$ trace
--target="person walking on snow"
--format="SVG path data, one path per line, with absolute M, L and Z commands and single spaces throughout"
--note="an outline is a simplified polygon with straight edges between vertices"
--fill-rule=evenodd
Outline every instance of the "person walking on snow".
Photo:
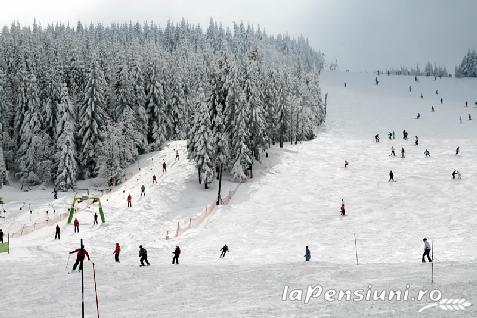
M 141 265 L 139 266 L 145 266 L 144 261 L 149 267 L 150 263 L 148 262 L 147 255 L 147 250 L 140 245 L 139 248 L 139 253 L 140 261 Z
M 165 161 L 164 160 L 162 165 L 163 169 L 163 173 L 167 173 L 166 172 L 167 165 Z
M 342 198 L 342 202 L 340 210 L 341 211 L 341 215 L 344 216 L 346 215 L 344 200 Z
M 116 243 L 114 252 L 113 253 L 115 256 L 115 261 L 119 263 L 120 262 L 119 257 L 121 249 L 119 243 Z
M 77 218 L 75 218 L 74 223 L 74 233 L 78 232 L 79 234 L 79 222 Z
M 145 187 L 143 184 L 141 187 L 141 196 L 145 196 Z
M 396 181 L 394 179 L 394 175 L 392 170 L 390 170 L 389 175 L 389 181 L 388 182 L 394 181 L 392 182 Z
M 60 229 L 59 225 L 56 225 L 55 236 L 55 241 L 56 239 L 60 240 Z
M 229 249 L 227 245 L 226 244 L 220 249 L 221 253 L 221 254 L 219 258 L 224 258 L 226 253 L 230 250 Z
M 98 224 L 98 215 L 96 212 L 94 215 L 94 224 Z
M 127 201 L 128 207 L 132 207 L 132 196 L 129 194 L 127 198 Z
M 427 238 L 425 238 L 423 239 L 424 245 L 424 252 L 422 256 L 422 263 L 426 263 L 425 259 L 426 255 L 429 262 L 433 262 L 431 258 L 430 257 L 431 247 L 428 241 L 427 242 Z
M 304 258 L 305 256 L 305 260 L 306 262 L 310 261 L 311 257 L 311 253 L 308 246 L 306 246 L 305 253 Z
M 82 271 L 83 269 L 83 262 L 86 256 L 87 256 L 89 261 L 90 259 L 90 257 L 87 251 L 85 250 L 84 245 L 81 245 L 81 248 L 73 251 L 69 252 L 69 254 L 77 253 L 77 256 L 76 261 L 73 266 L 73 271 L 75 271 L 77 266 L 79 265 L 79 270 Z
M 425 156 L 426 157 L 430 157 L 430 153 L 427 148 L 424 152 Z
M 179 256 L 181 252 L 180 248 L 178 247 L 180 246 L 176 246 L 175 251 L 171 253 L 174 254 L 173 261 L 172 259 L 172 264 L 179 264 Z
M 157 185 L 157 179 L 156 175 L 153 175 L 153 184 L 156 183 Z
M 402 146 L 401 153 L 401 158 L 405 158 L 405 151 L 403 147 Z

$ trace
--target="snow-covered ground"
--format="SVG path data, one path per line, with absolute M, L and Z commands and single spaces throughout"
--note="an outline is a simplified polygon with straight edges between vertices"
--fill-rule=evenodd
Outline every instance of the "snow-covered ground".
M 0 254 L 0 286 L 1 302 L 0 317 L 75 317 L 81 313 L 80 275 L 66 273 L 67 252 L 77 247 L 79 238 L 83 238 L 97 269 L 100 315 L 104 317 L 277 317 L 374 317 L 476 317 L 477 310 L 477 240 L 473 234 L 477 221 L 476 211 L 477 145 L 477 109 L 473 107 L 477 97 L 477 81 L 468 79 L 446 79 L 422 78 L 416 84 L 413 77 L 381 76 L 379 86 L 374 85 L 374 74 L 324 72 L 321 79 L 323 96 L 328 91 L 328 119 L 315 140 L 280 150 L 275 148 L 257 169 L 257 177 L 241 186 L 229 205 L 220 207 L 205 223 L 177 238 L 165 241 L 165 232 L 175 230 L 177 221 L 184 222 L 215 200 L 217 185 L 206 191 L 197 183 L 195 167 L 185 159 L 185 142 L 172 142 L 166 149 L 142 159 L 141 168 L 125 183 L 102 197 L 107 223 L 97 226 L 91 225 L 95 206 L 85 207 L 78 212 L 81 234 L 74 234 L 70 225 L 62 224 L 62 241 L 53 241 L 54 227 L 50 226 L 12 241 L 12 254 Z M 412 294 L 419 289 L 440 289 L 443 298 L 465 298 L 474 305 L 455 312 L 444 311 L 437 306 L 420 313 L 418 309 L 433 301 L 326 302 L 322 297 L 307 303 L 282 301 L 284 287 L 304 289 L 318 284 L 326 288 L 349 289 L 374 287 L 379 288 L 404 289 L 408 283 Z M 61 209 L 67 208 L 73 194 L 67 194 L 52 202 L 51 190 L 18 194 L 9 187 L 0 194 L 7 202 L 8 215 L 4 227 L 11 231 L 31 218 L 28 211 L 18 211 L 23 202 L 35 201 L 34 218 L 45 218 L 44 209 L 52 205 Z M 423 236 L 434 242 L 435 284 L 430 283 L 431 265 L 420 263 Z M 95 305 L 90 264 L 85 269 L 87 318 L 95 316 Z M 137 255 L 139 243 L 147 248 L 152 267 L 139 268 Z M 181 266 L 171 266 L 171 253 L 175 245 L 181 245 Z M 115 264 L 112 255 L 115 241 L 122 245 L 121 264 Z M 305 244 L 311 246 L 312 262 L 304 265 L 303 258 Z M 225 242 L 232 251 L 223 259 L 218 259 L 219 250 Z M 339 217 L 341 198 L 345 200 L 347 217 Z M 451 180 L 451 172 L 456 169 L 462 172 L 462 180 Z M 125 196 L 130 192 L 133 197 L 133 208 L 126 208 Z M 170 164 L 165 175 L 159 169 L 163 158 Z M 388 183 L 388 170 L 393 170 L 397 183 Z M 139 199 L 140 185 L 146 184 L 146 197 Z M 173 149 L 180 149 L 182 159 L 175 162 Z M 237 186 L 225 180 L 224 193 Z M 355 234 L 360 265 L 355 266 Z M 401 132 L 405 128 L 409 133 L 409 141 L 403 141 Z M 152 173 L 158 175 L 159 185 L 152 186 Z M 395 130 L 396 140 L 387 140 L 387 133 Z M 398 158 L 389 157 L 391 146 L 395 147 Z M 401 146 L 406 149 L 406 159 L 399 158 Z M 431 158 L 424 158 L 424 149 L 430 150 Z M 381 143 L 373 142 L 377 132 L 381 137 Z M 414 136 L 419 136 L 419 146 L 414 146 Z M 457 145 L 461 150 L 460 156 L 454 155 Z M 344 159 L 351 164 L 344 169 Z M 468 121 L 469 112 L 475 120 Z M 419 111 L 421 119 L 414 119 Z

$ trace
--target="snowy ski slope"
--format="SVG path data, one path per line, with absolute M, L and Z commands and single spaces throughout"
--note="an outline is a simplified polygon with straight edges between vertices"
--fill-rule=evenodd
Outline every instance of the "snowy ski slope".
M 425 303 L 401 302 L 309 302 L 285 302 L 281 300 L 284 284 L 304 289 L 309 284 L 321 284 L 330 288 L 364 288 L 370 284 L 378 288 L 401 288 L 410 283 L 412 292 L 418 288 L 439 288 L 446 298 L 466 298 L 475 305 L 454 315 L 475 318 L 477 302 L 477 241 L 474 230 L 476 225 L 477 131 L 477 109 L 473 107 L 477 97 L 477 81 L 469 79 L 446 79 L 422 78 L 416 84 L 413 77 L 380 76 L 380 84 L 376 87 L 373 73 L 322 73 L 321 83 L 323 96 L 328 91 L 328 120 L 313 141 L 270 151 L 270 157 L 259 167 L 255 178 L 242 186 L 228 206 L 220 207 L 207 222 L 176 239 L 165 240 L 165 231 L 175 229 L 176 223 L 196 214 L 216 197 L 217 184 L 207 191 L 197 184 L 195 167 L 185 159 L 185 142 L 171 142 L 165 150 L 142 159 L 143 168 L 125 183 L 103 198 L 107 223 L 99 226 L 91 225 L 95 207 L 85 208 L 78 213 L 81 235 L 75 235 L 71 226 L 62 223 L 62 241 L 54 241 L 54 226 L 47 227 L 13 241 L 11 255 L 0 254 L 0 317 L 76 317 L 80 315 L 80 275 L 68 275 L 65 269 L 68 252 L 77 246 L 79 238 L 83 238 L 97 268 L 100 313 L 102 317 L 273 317 L 451 317 L 450 313 L 435 308 L 425 313 L 416 313 Z M 16 198 L 7 206 L 12 212 L 4 226 L 12 229 L 28 220 L 29 214 L 16 209 L 30 194 L 19 194 L 10 189 L 0 190 L 0 196 Z M 423 236 L 435 243 L 435 285 L 430 285 L 430 265 L 420 263 Z M 96 316 L 91 266 L 86 265 L 86 317 Z M 51 194 L 46 190 L 36 195 L 38 207 L 34 218 L 44 217 L 41 211 L 51 204 Z M 147 248 L 152 267 L 139 268 L 137 255 L 139 243 Z M 174 246 L 179 244 L 183 252 L 179 266 L 170 265 Z M 112 255 L 115 241 L 122 245 L 121 264 L 115 264 Z M 312 262 L 304 265 L 303 258 L 305 244 L 311 246 Z M 399 156 L 401 146 L 406 149 L 406 159 L 389 157 L 392 145 Z M 218 260 L 219 250 L 225 242 L 232 251 L 222 260 Z M 355 265 L 354 233 L 357 238 L 360 266 Z M 348 216 L 339 217 L 341 198 L 345 200 Z M 72 194 L 67 194 L 54 204 L 67 206 Z M 169 164 L 168 172 L 163 176 L 159 168 L 164 158 Z M 462 180 L 450 180 L 454 168 L 462 172 Z M 125 198 L 129 192 L 133 197 L 133 208 L 126 208 Z M 139 198 L 140 185 L 146 184 L 146 198 Z M 396 183 L 388 183 L 389 169 L 394 171 Z M 181 159 L 175 163 L 173 149 L 180 149 Z M 396 132 L 396 140 L 387 140 L 387 131 Z M 409 141 L 402 140 L 402 129 L 409 131 Z M 154 171 L 158 177 L 158 186 L 151 186 Z M 236 185 L 225 181 L 224 193 Z M 381 143 L 373 142 L 376 133 L 381 135 Z M 420 146 L 413 145 L 415 135 L 419 136 Z M 425 158 L 423 152 L 427 147 L 432 157 Z M 461 150 L 461 156 L 454 156 L 457 145 Z M 348 159 L 350 166 L 345 169 L 343 161 Z M 475 120 L 466 120 L 469 112 Z M 414 119 L 419 111 L 422 118 Z

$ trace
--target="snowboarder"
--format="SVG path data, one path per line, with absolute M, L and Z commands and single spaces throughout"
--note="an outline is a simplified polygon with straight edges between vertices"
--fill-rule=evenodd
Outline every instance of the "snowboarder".
M 79 234 L 79 222 L 77 218 L 75 218 L 74 223 L 74 233 L 78 232 Z
M 55 241 L 56 239 L 60 240 L 60 229 L 59 225 L 56 225 L 55 236 Z
M 227 251 L 228 253 L 229 249 L 227 245 L 226 244 L 218 251 L 221 251 L 221 254 L 219 258 L 224 258 Z
M 306 246 L 305 253 L 304 258 L 305 256 L 305 261 L 308 261 L 306 262 L 310 261 L 311 257 L 311 253 L 308 246 Z
M 147 255 L 147 250 L 140 245 L 139 248 L 139 253 L 140 261 L 141 265 L 139 266 L 145 266 L 144 261 L 149 267 L 150 263 L 148 262 Z
M 344 167 L 347 168 L 349 164 L 347 160 L 345 160 L 345 164 Z
M 379 143 L 379 134 L 375 135 L 375 142 L 378 143 Z
M 75 271 L 77 266 L 79 265 L 79 270 L 83 271 L 83 262 L 86 256 L 87 256 L 89 261 L 90 259 L 90 257 L 87 251 L 85 250 L 84 245 L 81 245 L 81 248 L 73 251 L 69 252 L 69 254 L 77 253 L 77 256 L 75 264 L 73 266 L 73 271 Z
M 403 147 L 402 146 L 401 153 L 401 158 L 405 158 L 405 151 Z
M 344 200 L 342 198 L 342 202 L 340 210 L 341 211 L 341 215 L 344 216 L 346 215 Z
M 435 112 L 434 106 L 431 106 L 431 112 Z
M 455 154 L 458 155 L 459 155 L 460 150 L 460 146 L 459 145 L 456 149 Z
M 418 136 L 415 136 L 415 144 L 417 147 L 419 143 Z
M 157 179 L 156 175 L 153 175 L 153 184 L 156 183 L 157 185 Z
M 163 173 L 166 173 L 166 169 L 167 165 L 165 161 L 164 160 L 162 165 L 163 169 Z
M 179 159 L 179 153 L 177 149 L 176 152 L 176 157 L 175 157 L 178 162 Z
M 143 184 L 141 187 L 141 195 L 139 196 L 145 196 L 145 187 Z
M 422 256 L 422 263 L 426 263 L 425 259 L 426 255 L 428 260 L 430 262 L 432 262 L 432 259 L 430 257 L 431 247 L 426 238 L 423 239 L 424 245 L 424 252 Z
M 173 261 L 172 259 L 172 264 L 179 264 L 179 256 L 181 252 L 180 248 L 178 247 L 180 246 L 176 246 L 175 251 L 171 253 L 174 254 Z
M 394 147 L 392 146 L 391 152 L 390 156 L 394 156 L 395 157 L 396 156 Z
M 3 238 L 4 234 L 1 228 L 0 231 L 0 243 L 4 244 L 2 243 L 4 243 Z
M 119 257 L 121 249 L 119 243 L 116 243 L 114 252 L 113 253 L 115 256 L 115 261 L 119 263 L 120 262 Z
M 129 194 L 127 198 L 127 201 L 128 207 L 132 207 L 132 196 Z
M 430 157 L 430 153 L 427 148 L 424 152 L 425 156 L 426 157 Z
M 419 112 L 416 117 L 416 119 L 420 119 L 421 116 Z
M 98 215 L 96 212 L 94 215 L 94 224 L 98 224 Z
M 394 175 L 392 170 L 390 170 L 389 175 L 389 181 L 388 182 L 394 181 L 392 182 L 396 181 L 394 179 Z

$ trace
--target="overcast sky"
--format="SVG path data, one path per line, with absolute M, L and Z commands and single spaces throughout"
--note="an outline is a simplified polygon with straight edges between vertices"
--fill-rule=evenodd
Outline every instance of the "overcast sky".
M 43 24 L 59 21 L 73 23 L 80 20 L 86 23 L 99 21 L 105 23 L 113 22 L 153 20 L 163 26 L 168 19 L 179 21 L 183 16 L 190 22 L 207 26 L 210 16 L 229 26 L 233 21 L 242 21 L 260 25 L 270 33 L 288 33 L 292 36 L 304 35 L 308 38 L 313 47 L 324 52 L 328 60 L 338 60 L 341 69 L 348 68 L 359 71 L 393 66 L 423 64 L 428 60 L 453 68 L 462 58 L 469 48 L 477 49 L 477 0 L 471 0 L 75 0 L 1 0 L 0 9 L 0 24 L 7 25 L 16 20 L 23 24 L 32 24 L 34 17 Z

